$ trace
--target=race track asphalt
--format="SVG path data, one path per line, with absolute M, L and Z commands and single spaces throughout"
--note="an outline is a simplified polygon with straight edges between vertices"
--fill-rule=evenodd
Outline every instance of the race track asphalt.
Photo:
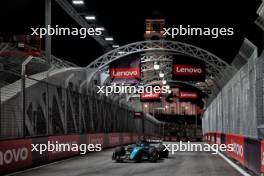
M 178 152 L 173 155 L 171 153 L 169 158 L 161 160 L 156 163 L 145 162 L 139 163 L 117 163 L 111 160 L 111 157 L 113 149 L 107 149 L 100 152 L 96 152 L 83 155 L 46 165 L 41 167 L 23 171 L 13 174 L 16 176 L 236 176 L 240 175 L 236 170 L 231 167 L 228 163 L 217 155 L 214 155 L 207 152 Z

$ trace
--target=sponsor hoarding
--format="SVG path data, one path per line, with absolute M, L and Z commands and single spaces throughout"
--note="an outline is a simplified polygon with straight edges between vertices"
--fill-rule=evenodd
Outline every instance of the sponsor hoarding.
M 88 134 L 87 137 L 87 144 L 92 144 L 96 145 L 97 144 L 101 144 L 102 148 L 106 147 L 105 146 L 105 134 L 101 133 L 96 133 L 94 134 Z
M 144 93 L 141 93 L 140 95 L 140 99 L 141 101 L 152 100 L 160 100 L 160 93 L 151 92 L 147 93 L 148 92 Z
M 182 99 L 198 99 L 198 93 L 196 92 L 184 91 L 180 91 L 179 98 Z
M 127 79 L 140 78 L 140 69 L 138 68 L 111 68 L 110 71 L 110 77 L 113 79 L 118 78 L 123 79 Z
M 0 141 L 0 173 L 4 173 L 9 171 L 16 170 L 21 168 L 30 167 L 32 164 L 32 159 L 31 146 L 32 140 L 30 139 L 22 139 L 20 140 L 14 140 L 4 141 Z
M 110 147 L 115 146 L 120 144 L 120 139 L 121 133 L 109 133 L 108 136 L 108 147 Z
M 111 63 L 109 67 L 109 73 L 111 80 L 112 83 L 117 83 L 117 84 L 121 83 L 128 84 L 134 84 L 139 82 L 141 75 L 140 59 L 139 58 L 129 57 L 130 58 L 120 59 L 122 60 L 117 60 Z
M 225 138 L 226 145 L 231 144 L 233 145 L 234 150 L 232 151 L 226 151 L 227 155 L 232 158 L 238 161 L 242 164 L 244 165 L 245 164 L 244 157 L 244 149 L 245 151 L 244 144 L 244 137 L 242 136 L 230 134 L 226 134 L 226 140 Z
M 54 136 L 48 137 L 48 141 L 53 144 L 64 144 L 72 146 L 74 144 L 80 144 L 80 136 L 78 135 L 68 135 L 66 136 Z M 60 159 L 63 158 L 70 156 L 79 154 L 79 151 L 69 151 L 61 150 L 55 149 L 57 150 L 49 151 L 48 153 L 49 161 L 54 160 Z
M 205 81 L 205 77 L 206 73 L 205 65 L 200 63 L 199 64 L 183 63 L 173 63 L 172 73 L 173 75 L 173 79 L 177 80 L 186 81 Z

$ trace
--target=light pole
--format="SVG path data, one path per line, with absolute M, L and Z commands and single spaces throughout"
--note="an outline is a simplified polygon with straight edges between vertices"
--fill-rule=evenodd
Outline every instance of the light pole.
M 50 67 L 51 61 L 51 36 L 47 34 L 46 33 L 45 40 L 45 54 L 47 61 L 47 62 Z M 45 24 L 46 30 L 51 24 L 51 0 L 45 0 Z

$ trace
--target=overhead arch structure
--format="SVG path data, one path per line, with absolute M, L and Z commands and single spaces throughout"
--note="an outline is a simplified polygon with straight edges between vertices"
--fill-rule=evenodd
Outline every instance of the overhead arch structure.
M 230 65 L 223 60 L 218 57 L 210 52 L 196 46 L 176 41 L 158 40 L 151 40 L 149 41 L 142 41 L 129 44 L 118 48 L 106 53 L 88 65 L 86 68 L 89 72 L 87 76 L 88 78 L 87 82 L 89 87 L 89 85 L 95 74 L 100 71 L 112 62 L 116 60 L 124 58 L 127 56 L 138 53 L 157 52 L 161 52 L 170 53 L 188 56 L 202 61 L 206 63 L 206 67 L 207 71 L 211 74 L 210 79 L 214 80 L 215 86 L 214 90 L 214 95 L 218 92 L 227 80 L 229 80 L 235 71 L 235 68 Z

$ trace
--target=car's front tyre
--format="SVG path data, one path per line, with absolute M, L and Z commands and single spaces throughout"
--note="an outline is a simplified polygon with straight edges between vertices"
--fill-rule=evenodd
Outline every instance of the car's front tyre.
M 156 162 L 158 160 L 159 156 L 159 155 L 156 149 L 154 148 L 150 148 L 149 151 L 149 161 L 154 162 Z

